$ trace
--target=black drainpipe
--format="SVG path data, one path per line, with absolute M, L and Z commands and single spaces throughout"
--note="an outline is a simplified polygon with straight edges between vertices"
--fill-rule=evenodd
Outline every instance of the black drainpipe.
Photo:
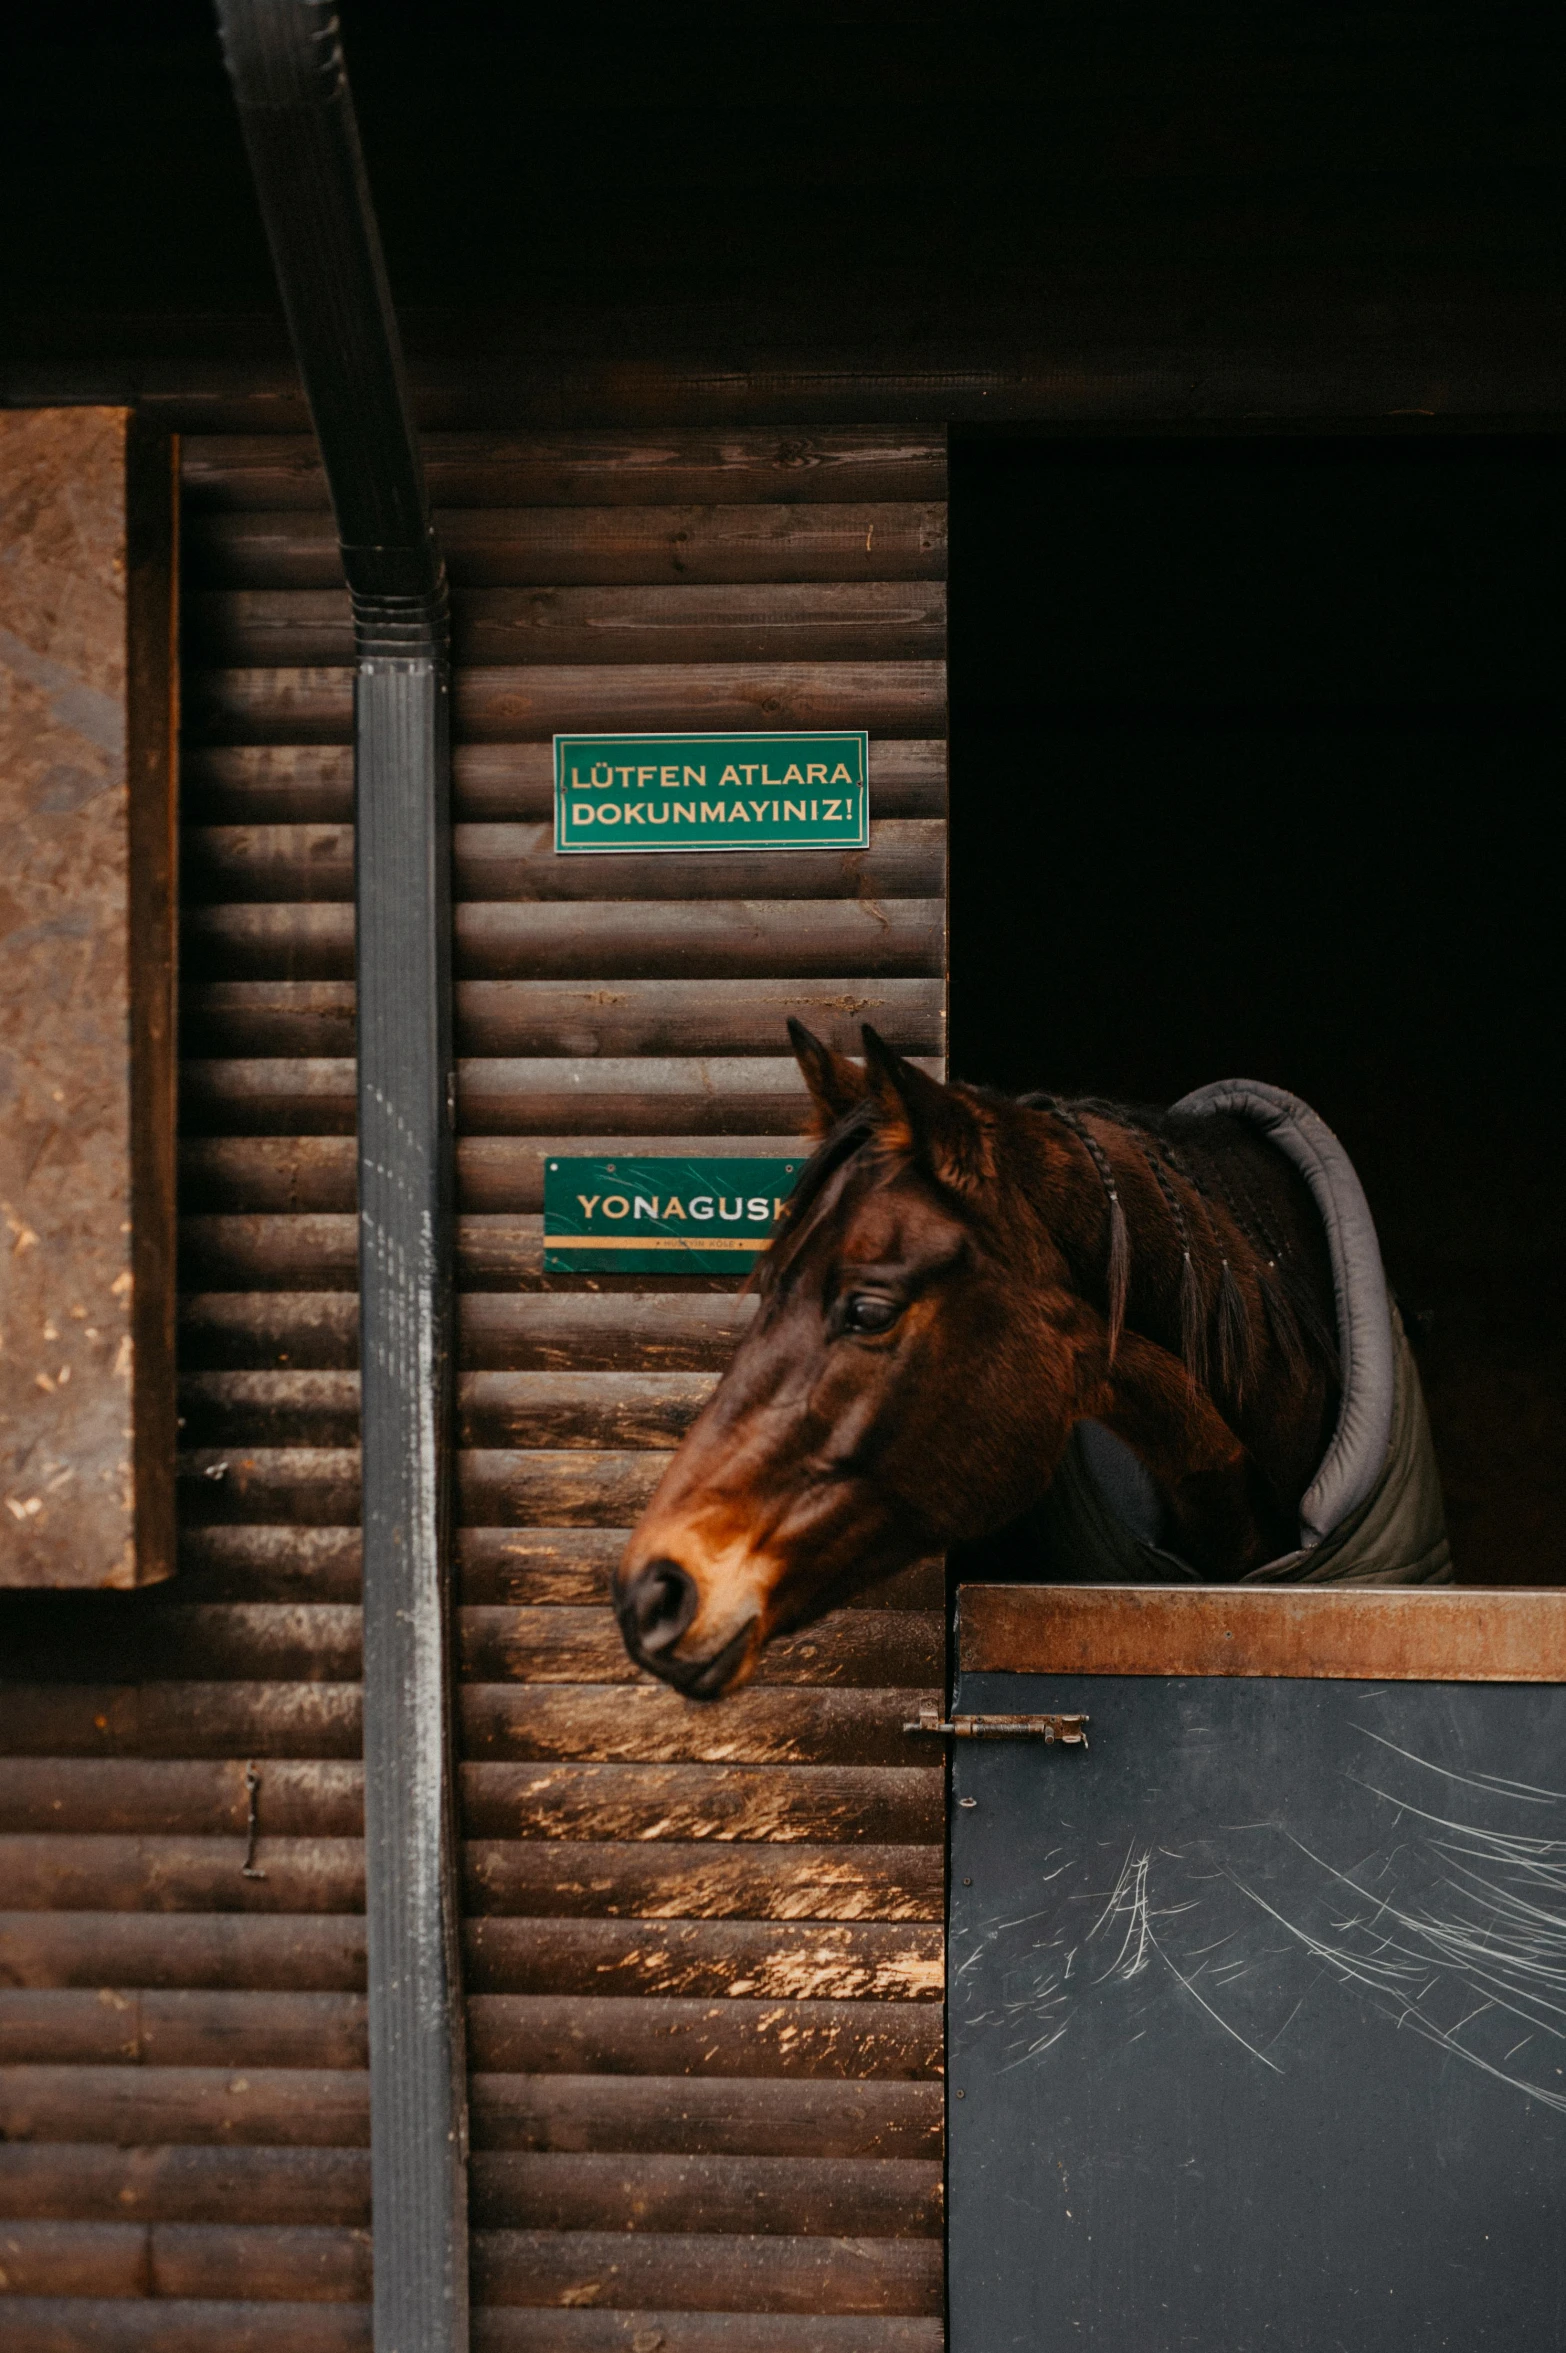
M 220 29 L 279 284 L 335 510 L 354 621 L 358 1151 L 364 1614 L 364 1736 L 376 2353 L 464 2353 L 468 2343 L 466 2086 L 457 1939 L 447 1528 L 451 1356 L 452 1060 L 450 1000 L 449 674 L 446 581 L 432 531 L 395 322 L 331 0 L 216 0 Z

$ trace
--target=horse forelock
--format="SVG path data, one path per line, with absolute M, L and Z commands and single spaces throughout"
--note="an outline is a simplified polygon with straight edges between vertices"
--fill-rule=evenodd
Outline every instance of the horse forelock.
M 784 1206 L 777 1231 L 770 1248 L 761 1255 L 751 1281 L 764 1304 L 785 1296 L 806 1244 L 837 1206 L 850 1170 L 863 1159 L 868 1160 L 875 1144 L 877 1123 L 875 1106 L 868 1098 L 850 1108 L 820 1142 Z
M 821 1139 L 784 1207 L 775 1239 L 758 1261 L 747 1284 L 765 1303 L 785 1297 L 807 1244 L 841 1207 L 853 1176 L 861 1168 L 880 1185 L 915 1167 L 946 1208 L 969 1226 L 985 1231 L 995 1224 L 995 1178 L 977 1185 L 944 1183 L 907 1144 L 887 1141 L 882 1113 L 871 1097 L 853 1105 Z M 965 1086 L 958 1090 L 996 1123 L 1028 1105 L 986 1086 Z
M 765 1306 L 786 1296 L 808 1243 L 841 1208 L 851 1182 L 861 1171 L 878 1187 L 920 1164 L 920 1156 L 902 1143 L 887 1140 L 883 1114 L 871 1098 L 854 1105 L 821 1140 L 784 1207 L 776 1236 L 755 1267 L 749 1283 Z M 979 1204 L 965 1193 L 957 1194 L 926 1169 L 920 1169 L 933 1192 L 971 1223 L 981 1216 Z

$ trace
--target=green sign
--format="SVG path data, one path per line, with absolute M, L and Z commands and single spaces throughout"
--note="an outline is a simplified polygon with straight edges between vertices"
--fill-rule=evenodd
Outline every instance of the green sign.
M 545 1274 L 747 1274 L 775 1232 L 778 1216 L 803 1164 L 799 1159 L 693 1158 L 550 1159 L 545 1165 Z
M 798 848 L 850 849 L 868 846 L 868 734 L 864 731 L 795 734 L 567 735 L 555 736 L 555 849 L 562 854 Z

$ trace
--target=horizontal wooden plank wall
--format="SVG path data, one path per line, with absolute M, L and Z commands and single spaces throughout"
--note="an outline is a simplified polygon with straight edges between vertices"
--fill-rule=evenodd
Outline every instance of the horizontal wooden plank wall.
M 942 1770 L 900 1727 L 943 1679 L 941 1577 L 921 1569 L 773 1651 L 755 1688 L 707 1711 L 631 1675 L 603 1595 L 624 1532 L 715 1377 L 748 1305 L 724 1282 L 544 1281 L 541 1165 L 551 1149 L 771 1152 L 796 1146 L 804 1103 L 782 1034 L 789 1010 L 848 1045 L 866 1016 L 909 1051 L 939 1058 L 944 1043 L 944 450 L 939 436 L 858 427 L 833 432 L 431 437 L 429 470 L 455 589 L 462 1340 L 458 1487 L 477 2343 L 498 2353 L 935 2353 L 941 2328 Z M 182 1565 L 166 1593 L 17 1616 L 0 1721 L 0 2333 L 22 2353 L 105 2347 L 321 2349 L 367 2345 L 370 2264 L 360 1825 L 349 637 L 331 527 L 309 441 L 281 435 L 187 442 Z M 571 726 L 870 726 L 873 834 L 868 853 L 554 860 L 550 847 L 550 731 Z

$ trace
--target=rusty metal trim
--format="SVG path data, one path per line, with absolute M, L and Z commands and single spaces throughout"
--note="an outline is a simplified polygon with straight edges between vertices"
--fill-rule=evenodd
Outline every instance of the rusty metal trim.
M 972 1584 L 959 1591 L 959 1669 L 1081 1675 L 1248 1676 L 1388 1681 L 1566 1683 L 1566 1589 L 1377 1590 L 992 1586 Z

